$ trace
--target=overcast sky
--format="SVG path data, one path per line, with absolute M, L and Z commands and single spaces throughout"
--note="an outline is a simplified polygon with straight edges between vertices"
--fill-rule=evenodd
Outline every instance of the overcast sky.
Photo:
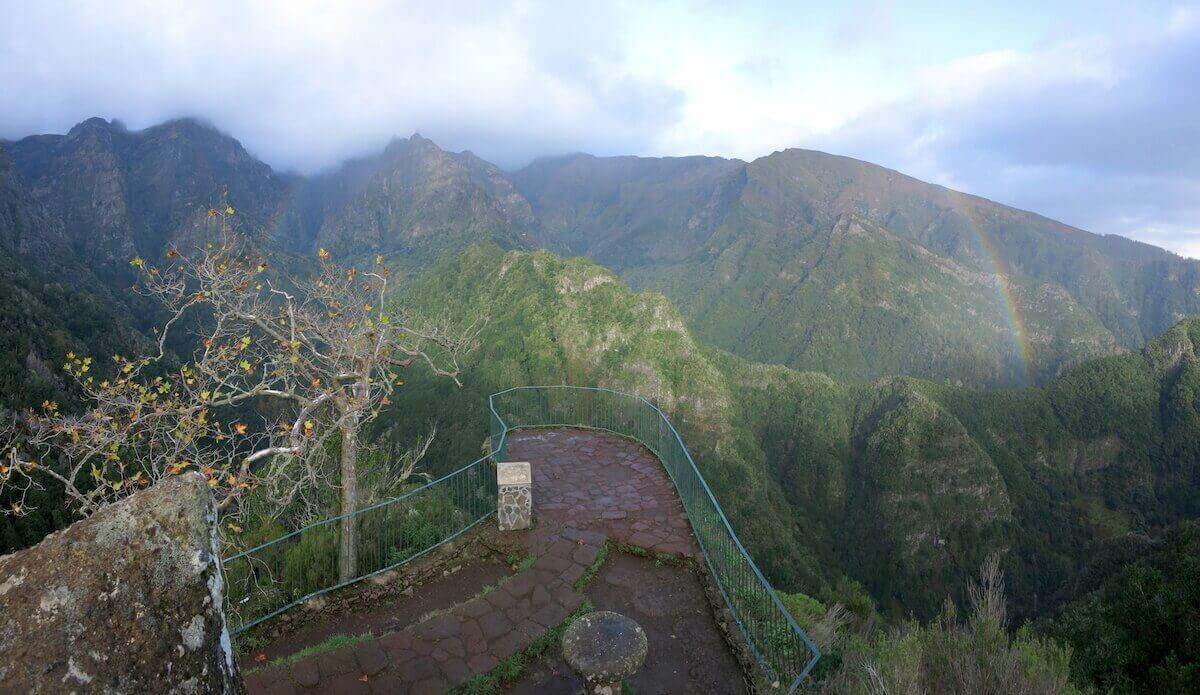
M 1200 6 L 1184 3 L 1072 3 L 1020 0 L 947 10 L 944 2 L 799 3 L 679 2 L 675 3 L 535 2 L 260 2 L 80 2 L 0 0 L 0 139 L 65 130 L 93 114 L 141 128 L 174 116 L 198 115 L 238 138 L 248 149 L 277 168 L 310 172 L 380 148 L 390 137 L 419 131 L 450 150 L 467 149 L 511 169 L 537 156 L 575 152 L 653 155 L 710 154 L 749 159 L 795 145 L 851 155 L 1103 233 L 1119 233 L 1200 258 Z

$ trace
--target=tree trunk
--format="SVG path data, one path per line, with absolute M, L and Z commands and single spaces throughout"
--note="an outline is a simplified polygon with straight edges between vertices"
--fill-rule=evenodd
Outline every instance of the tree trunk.
M 342 437 L 340 471 L 341 493 L 341 510 L 343 515 L 350 515 L 357 509 L 356 455 L 357 451 L 358 419 L 356 414 L 349 417 L 341 429 Z M 339 557 L 339 582 L 345 582 L 357 577 L 357 518 L 353 516 L 345 516 L 341 523 L 341 533 Z

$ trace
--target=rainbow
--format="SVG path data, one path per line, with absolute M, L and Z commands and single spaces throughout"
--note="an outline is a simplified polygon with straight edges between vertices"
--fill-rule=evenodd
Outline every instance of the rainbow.
M 1000 297 L 1004 312 L 1011 329 L 1010 333 L 1026 384 L 1033 385 L 1036 376 L 1026 325 L 1015 298 L 1009 265 L 1004 255 L 984 230 L 983 226 L 976 218 L 976 209 L 965 202 L 962 196 L 956 195 L 955 207 L 967 221 L 994 274 L 998 277 Z

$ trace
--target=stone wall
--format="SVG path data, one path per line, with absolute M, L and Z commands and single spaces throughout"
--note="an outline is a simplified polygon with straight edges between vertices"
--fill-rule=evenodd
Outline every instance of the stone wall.
M 198 473 L 169 478 L 48 537 L 36 546 L 0 559 L 0 692 L 217 693 L 244 693 L 222 609 L 222 582 L 216 544 L 216 511 L 208 486 Z

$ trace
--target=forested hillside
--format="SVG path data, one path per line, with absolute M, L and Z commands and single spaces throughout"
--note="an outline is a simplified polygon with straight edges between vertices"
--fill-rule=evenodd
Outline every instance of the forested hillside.
M 74 254 L 112 290 L 128 287 L 130 257 L 158 258 L 172 245 L 192 243 L 208 208 L 229 205 L 265 249 L 306 255 L 325 247 L 340 258 L 368 258 L 380 253 L 393 265 L 413 272 L 472 243 L 494 243 L 504 248 L 547 248 L 563 255 L 584 255 L 615 271 L 633 287 L 659 290 L 675 303 L 700 339 L 751 360 L 823 372 L 850 382 L 903 374 L 970 386 L 1035 385 L 1086 359 L 1135 348 L 1199 307 L 1200 265 L 1152 247 L 1116 237 L 1102 237 L 856 160 L 803 150 L 787 150 L 750 162 L 707 157 L 661 158 L 575 156 L 539 161 L 511 174 L 469 153 L 448 153 L 421 136 L 395 140 L 380 152 L 310 178 L 275 173 L 229 137 L 188 118 L 134 132 L 116 123 L 91 118 L 68 132 L 0 144 L 12 158 L 24 195 L 42 207 L 56 232 L 18 241 L 39 261 Z
M 426 473 L 444 472 L 479 457 L 487 430 L 486 395 L 519 384 L 569 384 L 608 387 L 651 397 L 670 415 L 748 548 L 778 588 L 833 603 L 872 604 L 888 620 L 937 617 L 948 597 L 962 605 L 984 559 L 997 552 L 1007 580 L 1010 618 L 1056 621 L 1047 629 L 1067 642 L 1122 645 L 1129 636 L 1129 594 L 1142 577 L 1174 601 L 1163 613 L 1171 618 L 1195 609 L 1179 578 L 1190 576 L 1185 554 L 1162 555 L 1200 514 L 1200 319 L 1200 266 L 1152 247 L 1091 234 L 850 159 L 790 150 L 751 163 L 713 158 L 654 159 L 573 157 L 542 161 L 512 175 L 468 153 L 447 153 L 420 136 L 393 141 L 382 153 L 309 178 L 274 173 L 230 138 L 194 121 L 176 121 L 135 133 L 95 118 L 60 136 L 40 136 L 0 145 L 0 404 L 19 409 L 50 399 L 75 405 L 58 374 L 66 355 L 140 354 L 150 348 L 159 314 L 148 300 L 130 291 L 134 258 L 154 259 L 210 242 L 203 222 L 217 206 L 268 260 L 265 277 L 281 281 L 310 271 L 318 254 L 395 270 L 393 303 L 405 310 L 482 327 L 459 388 L 417 372 L 407 379 L 365 443 L 401 452 L 435 423 L 439 434 L 423 464 Z M 35 515 L 0 522 L 0 551 L 28 545 L 70 518 L 50 488 Z M 1077 678 L 1120 685 L 1137 662 L 1108 673 L 1100 652 L 1085 652 Z M 1158 684 L 1188 673 L 1167 665 Z M 171 343 L 178 355 L 195 346 Z
M 516 173 L 518 188 L 531 202 L 541 224 L 541 239 L 551 248 L 585 255 L 619 272 L 633 287 L 661 290 L 678 305 L 701 339 L 751 359 L 818 371 L 854 381 L 899 373 L 980 387 L 1042 382 L 1083 359 L 1136 347 L 1197 308 L 1197 265 L 1153 247 L 1114 237 L 1100 237 L 1035 215 L 923 182 L 865 162 L 806 150 L 785 150 L 749 163 L 711 158 L 598 158 L 582 155 L 539 161 Z
M 987 553 L 1002 550 L 1017 614 L 1038 614 L 1073 594 L 1076 578 L 1112 544 L 1196 516 L 1197 458 L 1183 451 L 1200 421 L 1192 394 L 1200 323 L 1183 322 L 1140 352 L 1092 361 L 1071 370 L 1044 388 L 985 393 L 906 378 L 886 378 L 866 385 L 844 384 L 821 374 L 753 363 L 698 344 L 673 308 L 661 295 L 630 292 L 612 274 L 582 261 L 478 247 L 441 267 L 400 301 L 457 315 L 485 315 L 490 318 L 465 388 L 448 399 L 439 384 L 410 383 L 391 417 L 415 411 L 438 419 L 443 429 L 437 456 L 449 465 L 472 457 L 484 435 L 486 394 L 512 385 L 550 383 L 608 386 L 653 396 L 679 423 L 719 497 L 773 576 L 787 588 L 835 587 L 844 576 L 863 583 L 885 611 L 932 616 L 946 595 L 959 596 Z

